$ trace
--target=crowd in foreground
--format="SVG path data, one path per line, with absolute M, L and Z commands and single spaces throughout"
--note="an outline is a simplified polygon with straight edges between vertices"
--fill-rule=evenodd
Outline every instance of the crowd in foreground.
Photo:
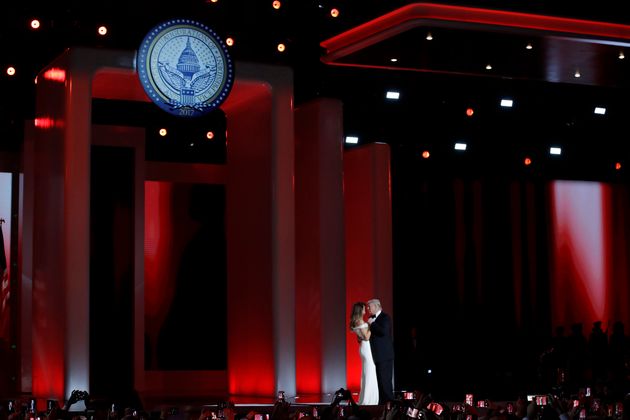
M 145 411 L 138 407 L 117 408 L 116 404 L 96 404 L 85 391 L 74 391 L 64 407 L 50 405 L 46 412 L 35 412 L 31 404 L 12 401 L 10 405 L 3 404 L 0 410 L 0 420 L 215 420 L 426 420 L 593 420 L 597 419 L 630 420 L 630 393 L 618 401 L 586 388 L 571 396 L 550 394 L 540 395 L 526 395 L 511 401 L 494 402 L 487 400 L 475 400 L 472 394 L 465 395 L 461 402 L 440 401 L 428 393 L 414 392 L 404 393 L 400 398 L 378 406 L 357 406 L 351 392 L 342 388 L 335 393 L 332 402 L 328 405 L 313 406 L 295 405 L 280 397 L 269 412 L 250 411 L 241 413 L 232 403 L 224 402 L 214 405 L 201 407 L 197 410 L 180 411 L 173 407 L 154 411 Z M 85 402 L 85 410 L 73 411 L 71 406 L 80 401 Z

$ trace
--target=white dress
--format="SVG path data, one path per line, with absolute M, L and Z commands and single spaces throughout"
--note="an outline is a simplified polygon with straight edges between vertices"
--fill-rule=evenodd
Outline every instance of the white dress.
M 365 340 L 361 340 L 359 344 L 359 351 L 362 364 L 361 385 L 360 393 L 358 403 L 360 405 L 378 405 L 379 401 L 379 395 L 376 372 L 376 368 L 373 359 L 369 341 Z M 365 331 L 368 327 L 368 323 L 364 323 L 353 328 L 353 330 L 358 336 L 359 330 Z

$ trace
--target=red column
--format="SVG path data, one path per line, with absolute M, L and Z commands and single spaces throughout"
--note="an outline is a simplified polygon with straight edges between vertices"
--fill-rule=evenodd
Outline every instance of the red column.
M 296 140 L 296 378 L 298 395 L 330 393 L 345 385 L 345 337 L 348 332 L 345 303 L 345 285 L 343 190 L 342 105 L 340 101 L 329 99 L 318 99 L 296 109 L 295 116 Z
M 375 143 L 347 150 L 344 156 L 344 181 L 346 236 L 346 308 L 350 308 L 354 302 L 376 298 L 380 299 L 384 311 L 393 316 L 392 262 L 391 180 L 390 175 L 390 153 L 388 144 Z M 347 363 L 347 384 L 351 390 L 358 391 L 360 387 L 360 362 L 356 340 L 348 335 L 346 341 Z

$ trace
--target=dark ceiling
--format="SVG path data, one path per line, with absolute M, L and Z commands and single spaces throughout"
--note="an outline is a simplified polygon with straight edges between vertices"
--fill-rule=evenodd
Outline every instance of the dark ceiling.
M 0 29 L 3 52 L 0 62 L 0 89 L 5 100 L 0 103 L 0 149 L 18 151 L 22 141 L 24 121 L 34 118 L 34 79 L 38 71 L 67 48 L 77 46 L 136 50 L 150 28 L 163 20 L 175 17 L 189 17 L 211 26 L 222 38 L 233 37 L 236 42 L 230 50 L 234 60 L 286 65 L 294 69 L 296 105 L 320 96 L 340 98 L 343 102 L 346 134 L 358 134 L 361 143 L 381 140 L 434 173 L 451 171 L 482 174 L 492 168 L 527 174 L 537 170 L 546 176 L 592 179 L 620 179 L 622 172 L 611 170 L 618 161 L 630 165 L 630 147 L 626 144 L 625 121 L 630 109 L 626 99 L 630 85 L 629 59 L 619 60 L 619 53 L 624 51 L 624 42 L 591 42 L 534 30 L 497 30 L 496 26 L 465 26 L 430 20 L 340 58 L 334 66 L 320 61 L 326 54 L 321 42 L 412 3 L 404 1 L 386 0 L 283 0 L 280 9 L 273 9 L 271 0 L 217 0 L 181 0 L 177 2 L 121 1 L 88 2 L 79 0 L 60 2 L 27 1 L 3 4 L 3 24 Z M 558 1 L 505 1 L 455 1 L 441 4 L 625 24 L 630 22 L 630 16 L 619 1 L 599 1 L 595 4 Z M 453 142 L 465 139 L 470 144 L 465 158 L 452 151 Z M 553 144 L 563 145 L 563 157 L 548 157 L 548 147 Z M 508 110 L 498 107 L 499 99 L 510 96 L 516 105 Z M 399 101 L 386 101 L 385 92 L 390 89 L 401 91 Z M 97 36 L 96 28 L 102 24 L 109 26 L 108 37 Z M 29 29 L 30 19 L 35 17 L 41 20 L 40 30 Z M 423 150 L 432 150 L 431 163 L 418 157 Z M 524 171 L 521 164 L 527 154 L 535 163 Z M 593 115 L 594 106 L 607 107 L 606 115 Z M 278 41 L 288 45 L 284 54 L 276 51 Z M 15 66 L 17 75 L 8 77 L 6 67 Z M 334 6 L 341 12 L 336 19 L 329 14 Z M 475 110 L 471 118 L 464 113 L 469 106 Z M 429 31 L 434 39 L 425 39 Z M 573 77 L 577 69 L 582 77 Z

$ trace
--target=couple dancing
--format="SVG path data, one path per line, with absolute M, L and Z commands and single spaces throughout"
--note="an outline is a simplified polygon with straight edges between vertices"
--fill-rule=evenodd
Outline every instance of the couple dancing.
M 371 405 L 384 404 L 388 401 L 394 400 L 392 379 L 394 354 L 392 339 L 391 319 L 388 314 L 383 313 L 379 299 L 371 299 L 365 304 L 361 302 L 353 304 L 350 324 L 350 328 L 357 336 L 362 365 L 361 386 L 358 405 Z M 364 317 L 366 313 L 366 306 L 370 316 L 366 321 Z

